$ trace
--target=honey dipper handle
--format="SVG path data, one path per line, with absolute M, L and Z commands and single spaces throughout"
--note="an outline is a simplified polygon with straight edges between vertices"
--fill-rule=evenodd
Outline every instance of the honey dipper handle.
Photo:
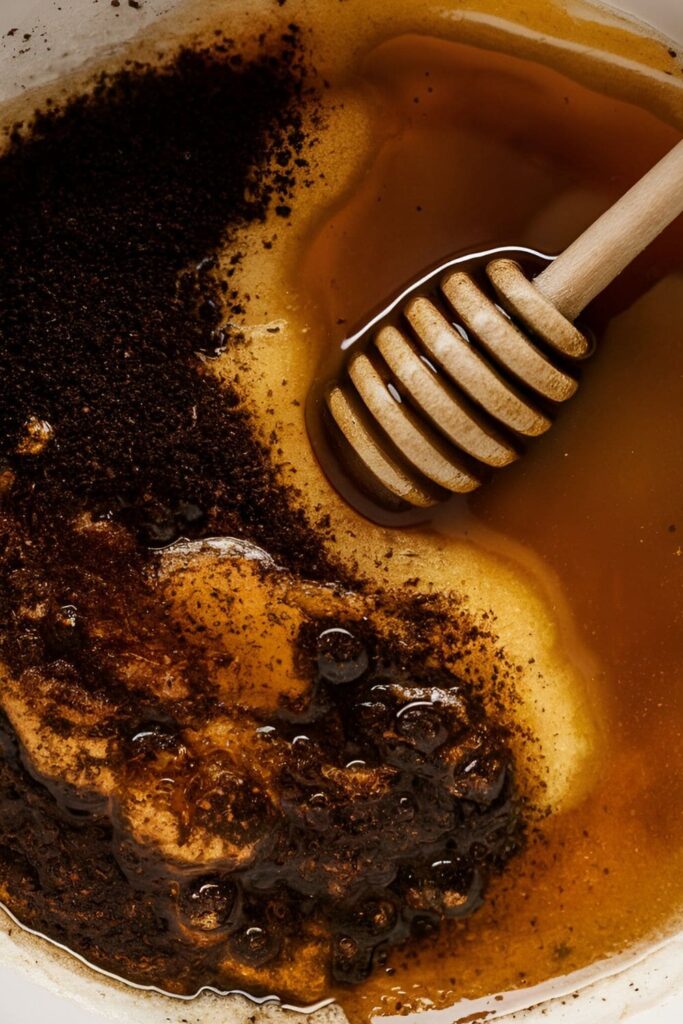
M 574 320 L 587 304 L 615 279 L 628 264 L 656 238 L 683 210 L 683 141 L 681 141 L 621 198 L 599 218 L 546 269 L 535 279 L 534 284 L 569 320 Z

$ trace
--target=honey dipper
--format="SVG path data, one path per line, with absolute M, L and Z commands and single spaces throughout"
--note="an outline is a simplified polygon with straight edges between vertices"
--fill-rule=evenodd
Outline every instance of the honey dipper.
M 426 508 L 453 493 L 467 493 L 479 487 L 491 469 L 502 468 L 517 459 L 520 440 L 542 434 L 549 428 L 553 409 L 573 395 L 578 386 L 570 366 L 590 353 L 589 341 L 572 322 L 597 295 L 683 211 L 683 140 L 532 281 L 513 258 L 498 258 L 487 263 L 485 291 L 460 265 L 465 259 L 455 260 L 418 280 L 342 347 L 350 350 L 341 379 L 325 386 L 322 398 L 331 428 L 344 436 L 335 440 L 351 450 L 354 475 L 367 475 L 392 502 Z M 437 286 L 425 296 L 427 284 Z

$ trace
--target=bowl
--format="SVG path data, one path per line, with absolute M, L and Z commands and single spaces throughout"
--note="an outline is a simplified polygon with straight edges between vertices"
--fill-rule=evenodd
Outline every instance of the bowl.
M 182 1021 L 191 1024 L 231 1024 L 258 1018 L 259 1024 L 300 1019 L 297 1013 L 272 1002 L 259 1008 L 239 995 L 227 1001 L 208 995 L 190 1003 L 119 984 L 83 966 L 69 954 L 25 933 L 4 915 L 0 925 L 0 982 L 2 989 L 2 1020 L 8 1024 L 36 1024 L 46 1018 L 54 1024 L 94 1024 L 103 1017 L 145 1024 Z M 683 1019 L 683 933 L 677 933 L 645 947 L 535 989 L 523 989 L 502 1000 L 487 1000 L 458 1007 L 469 1020 L 493 1018 L 523 1024 L 546 1024 L 611 1024 L 616 1021 L 667 1023 Z M 133 7 L 121 0 L 120 15 L 114 20 L 108 0 L 69 0 L 62 9 L 51 0 L 3 0 L 0 16 L 0 102 L 11 103 L 13 99 L 116 48 L 185 0 L 147 0 Z M 602 5 L 605 19 L 623 16 L 635 18 L 683 47 L 683 0 L 613 0 Z M 316 1024 L 345 1021 L 341 1009 L 331 1005 L 316 1012 Z M 424 1024 L 449 1024 L 455 1011 L 427 1011 L 420 1015 Z M 582 4 L 567 0 L 566 6 L 581 17 Z M 249 0 L 235 0 L 236 7 L 249 7 Z M 50 49 L 37 41 L 49 38 Z

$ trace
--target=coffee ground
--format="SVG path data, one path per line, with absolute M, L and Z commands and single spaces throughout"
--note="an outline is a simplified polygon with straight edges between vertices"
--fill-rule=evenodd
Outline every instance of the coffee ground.
M 150 584 L 153 550 L 184 536 L 230 535 L 255 541 L 299 578 L 337 582 L 343 574 L 324 554 L 323 524 L 308 523 L 255 435 L 239 395 L 205 371 L 202 359 L 240 341 L 238 329 L 224 326 L 242 315 L 245 301 L 214 256 L 245 224 L 262 222 L 270 208 L 287 218 L 309 146 L 299 111 L 313 97 L 294 27 L 278 40 L 261 39 L 262 56 L 247 65 L 227 41 L 203 51 L 182 51 L 166 67 L 133 67 L 99 80 L 88 94 L 39 115 L 28 131 L 15 130 L 0 164 L 0 366 L 5 392 L 0 414 L 0 657 L 39 707 L 44 734 L 73 740 L 68 712 L 99 708 L 98 732 L 127 771 L 139 770 L 125 738 L 144 736 L 150 758 L 185 741 L 216 709 L 216 686 L 198 650 L 190 650 Z M 215 765 L 192 761 L 186 797 L 212 829 L 226 828 L 228 803 L 239 835 L 266 827 L 273 842 L 247 872 L 226 871 L 170 884 L 158 851 L 145 851 L 153 867 L 143 872 L 102 803 L 33 775 L 9 719 L 0 721 L 0 884 L 7 900 L 25 922 L 117 974 L 188 994 L 207 983 L 269 993 L 274 969 L 292 967 L 279 993 L 305 999 L 296 950 L 304 925 L 323 951 L 330 981 L 359 982 L 398 944 L 435 929 L 444 917 L 462 917 L 478 907 L 487 875 L 505 863 L 521 840 L 506 731 L 488 723 L 481 700 L 444 669 L 425 672 L 430 643 L 409 651 L 369 630 L 338 645 L 340 622 L 312 622 L 299 638 L 300 656 L 311 684 L 302 707 L 283 707 L 260 726 L 276 732 L 284 752 L 276 799 L 259 818 L 256 781 L 224 770 L 229 792 L 218 787 Z M 150 650 L 186 674 L 187 699 L 159 699 Z M 432 710 L 412 706 L 416 687 L 442 694 Z M 400 614 L 417 625 L 419 609 L 409 603 Z M 331 781 L 316 777 L 322 760 L 332 766 Z M 125 670 L 133 657 L 141 667 L 137 678 Z
M 307 90 L 304 64 L 291 31 L 276 49 L 247 66 L 225 43 L 205 52 L 184 51 L 166 68 L 136 68 L 99 80 L 90 94 L 37 117 L 28 137 L 15 131 L 0 168 L 3 201 L 0 217 L 0 363 L 4 397 L 0 410 L 0 454 L 5 472 L 12 471 L 12 513 L 55 544 L 66 522 L 82 512 L 123 521 L 137 532 L 143 547 L 169 543 L 181 534 L 217 533 L 251 537 L 293 568 L 316 578 L 330 573 L 318 539 L 277 479 L 268 454 L 256 440 L 238 395 L 203 372 L 198 354 L 214 354 L 233 341 L 224 319 L 243 310 L 243 300 L 217 269 L 214 252 L 242 224 L 262 220 L 271 204 L 285 205 L 306 162 L 299 110 Z

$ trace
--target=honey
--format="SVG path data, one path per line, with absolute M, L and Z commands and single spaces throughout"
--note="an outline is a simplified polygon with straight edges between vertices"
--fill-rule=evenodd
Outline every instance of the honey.
M 681 809 L 671 784 L 678 775 L 681 720 L 675 681 L 680 674 L 680 446 L 683 435 L 680 413 L 681 350 L 677 320 L 683 297 L 680 256 L 683 227 L 678 221 L 587 312 L 585 320 L 598 338 L 595 355 L 582 367 L 580 392 L 560 413 L 549 435 L 529 445 L 524 457 L 475 494 L 448 501 L 420 527 L 450 538 L 462 538 L 534 572 L 541 563 L 549 594 L 563 594 L 583 639 L 600 660 L 589 699 L 606 703 L 597 779 L 580 805 L 544 825 L 546 844 L 523 855 L 496 902 L 469 923 L 467 936 L 446 953 L 435 950 L 435 967 L 422 955 L 417 969 L 407 960 L 399 974 L 407 991 L 420 978 L 414 1008 L 430 986 L 443 990 L 445 973 L 453 972 L 452 999 L 460 986 L 482 995 L 483 986 L 504 990 L 577 969 L 592 959 L 623 948 L 661 923 L 680 901 Z M 381 46 L 366 62 L 367 81 L 382 96 L 386 134 L 354 195 L 318 228 L 303 268 L 303 287 L 315 296 L 327 335 L 339 343 L 376 310 L 378 297 L 390 298 L 427 268 L 467 251 L 514 243 L 550 254 L 558 253 L 676 142 L 680 134 L 639 108 L 589 90 L 548 68 L 443 42 L 412 37 Z M 339 374 L 340 356 L 325 356 L 320 376 Z M 391 523 L 392 514 L 365 502 L 365 513 Z M 389 1005 L 376 982 L 376 1007 Z
M 175 188 L 195 215 L 192 258 L 178 268 L 164 232 L 154 243 L 163 260 L 145 305 L 135 289 L 114 339 L 88 355 L 103 380 L 132 381 L 144 422 L 144 395 L 165 388 L 170 413 L 148 419 L 170 429 L 142 437 L 85 430 L 90 402 L 66 411 L 52 398 L 18 418 L 2 479 L 3 512 L 20 495 L 21 530 L 10 522 L 11 556 L 3 569 L 24 625 L 3 657 L 3 750 L 7 765 L 30 764 L 32 805 L 56 831 L 67 828 L 75 863 L 100 862 L 101 878 L 84 874 L 90 894 L 104 881 L 141 946 L 120 948 L 79 915 L 36 918 L 41 886 L 0 850 L 3 901 L 28 923 L 112 973 L 188 996 L 202 985 L 282 996 L 301 1005 L 333 996 L 353 1021 L 421 1009 L 488 1008 L 486 998 L 545 984 L 660 938 L 674 928 L 681 904 L 683 837 L 676 751 L 680 741 L 680 501 L 682 226 L 676 222 L 585 314 L 597 348 L 583 369 L 581 387 L 548 434 L 478 494 L 446 502 L 436 513 L 404 516 L 367 501 L 359 515 L 329 483 L 305 439 L 305 404 L 309 389 L 339 371 L 339 344 L 417 275 L 460 254 L 510 245 L 556 254 L 678 140 L 683 122 L 680 61 L 668 46 L 616 24 L 571 16 L 555 5 L 531 5 L 523 20 L 514 4 L 428 5 L 365 2 L 268 4 L 247 20 L 243 4 L 188 4 L 129 48 L 126 56 L 163 65 L 183 42 L 202 52 L 222 27 L 208 102 L 226 87 L 220 62 L 238 52 L 248 67 L 258 53 L 292 52 L 302 78 L 275 77 L 298 113 L 261 180 L 246 181 L 241 220 L 224 224 L 213 185 L 205 193 L 179 163 Z M 435 817 L 444 799 L 439 772 L 456 739 L 472 756 L 452 782 L 464 809 L 481 800 L 479 861 L 449 873 L 426 809 L 413 836 L 414 804 L 390 779 L 433 772 Z M 24 513 L 45 492 L 61 509 L 65 441 L 78 426 L 87 456 L 107 471 L 70 488 L 71 513 L 48 529 Z M 288 827 L 320 845 L 307 861 L 275 848 L 285 773 L 292 775 Z M 324 894 L 326 913 L 293 919 L 282 880 L 301 896 Z M 370 798 L 389 824 L 363 846 L 366 823 L 346 824 Z M 415 881 L 413 859 L 432 842 L 443 878 Z M 372 879 L 372 899 L 352 929 L 347 920 L 364 869 Z M 33 421 L 49 425 L 39 452 L 23 452 L 21 430 Z M 400 886 L 379 870 L 390 848 L 406 867 Z M 122 435 L 135 485 L 117 492 Z M 352 717 L 374 701 L 399 724 Z M 185 57 L 184 72 L 202 104 L 204 75 Z M 225 136 L 204 157 L 217 176 Z M 346 864 L 348 834 L 359 835 L 356 863 Z M 410 901 L 419 928 L 395 922 Z M 323 766 L 326 782 L 309 794 L 309 776 Z M 65 96 L 83 88 L 88 74 L 65 81 Z M 201 144 L 187 119 L 188 158 Z M 195 297 L 212 301 L 192 325 Z M 144 245 L 147 212 L 134 198 Z M 108 201 L 91 223 L 109 226 Z M 158 308 L 143 332 L 135 318 Z M 156 280 L 169 289 L 156 307 Z M 121 431 L 114 393 L 110 421 Z

